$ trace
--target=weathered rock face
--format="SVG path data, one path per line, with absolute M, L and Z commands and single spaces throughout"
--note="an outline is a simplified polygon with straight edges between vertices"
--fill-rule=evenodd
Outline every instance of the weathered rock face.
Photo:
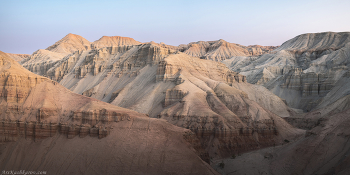
M 25 59 L 29 57 L 31 55 L 27 54 L 18 54 L 6 53 L 9 57 L 18 62 L 20 62 Z
M 279 47 L 277 46 L 266 46 L 254 45 L 251 45 L 247 46 L 247 47 L 250 54 L 251 55 L 260 55 L 264 54 L 269 53 L 273 50 Z
M 308 175 L 315 174 L 349 174 L 350 171 L 349 166 L 349 149 L 350 151 L 349 142 L 350 133 L 348 125 L 350 121 L 348 117 L 349 113 L 349 107 L 348 109 L 340 113 L 333 115 L 329 115 L 322 118 L 312 130 L 307 131 L 304 137 L 299 140 L 298 142 L 286 145 L 279 148 L 260 151 L 260 154 L 270 155 L 269 159 L 260 160 L 260 162 L 256 162 L 259 153 L 251 153 L 251 155 L 243 155 L 236 161 L 246 161 L 250 159 L 251 163 L 244 168 L 250 169 L 252 164 L 260 163 L 265 165 L 258 167 L 254 167 L 255 170 L 261 172 L 269 174 L 304 174 Z M 237 172 L 237 174 L 243 173 L 235 170 L 242 168 L 235 162 L 225 162 L 227 167 L 233 166 L 225 172 Z M 254 160 L 250 156 L 254 154 Z M 321 110 L 317 112 L 323 113 L 323 111 Z M 312 112 L 310 115 L 314 115 Z
M 60 60 L 68 54 L 62 53 L 52 52 L 47 50 L 39 49 L 27 58 L 21 61 L 21 65 L 30 71 L 36 74 L 41 75 L 46 75 L 47 71 L 56 64 L 56 62 Z
M 341 32 L 337 33 L 333 32 L 326 32 L 322 33 L 310 33 L 299 35 L 292 39 L 287 41 L 284 43 L 278 48 L 275 50 L 298 50 L 302 52 L 309 51 L 313 52 L 316 51 L 322 51 L 334 48 L 339 49 L 343 47 L 349 42 L 350 42 L 350 37 L 349 32 Z
M 166 92 L 164 106 L 165 107 L 169 106 L 173 104 L 181 101 L 187 93 L 188 92 L 182 92 L 184 91 L 178 90 L 168 89 Z
M 62 85 L 77 93 L 102 100 L 118 106 L 127 108 L 147 114 L 151 117 L 157 117 L 165 119 L 175 125 L 193 130 L 200 141 L 202 147 L 206 149 L 211 157 L 218 157 L 230 155 L 234 152 L 242 152 L 281 143 L 282 138 L 297 136 L 301 132 L 294 129 L 282 120 L 276 119 L 276 115 L 266 110 L 253 101 L 243 92 L 230 86 L 241 83 L 246 84 L 246 77 L 228 69 L 224 64 L 192 57 L 164 45 L 148 43 L 139 45 L 128 46 L 110 47 L 75 52 L 60 61 L 46 73 L 49 78 L 59 81 Z M 225 47 L 231 46 L 231 44 L 221 41 L 210 46 L 212 51 Z M 278 130 L 278 124 L 285 125 L 285 129 Z M 286 107 L 282 107 L 283 113 L 289 114 Z M 222 88 L 230 90 L 222 92 Z
M 130 74 L 129 76 L 133 77 L 138 75 L 140 69 L 146 65 L 151 64 L 149 65 L 156 64 L 161 60 L 167 55 L 174 51 L 172 51 L 167 49 L 156 47 L 154 45 L 146 44 L 148 45 L 136 46 L 131 46 L 109 47 L 99 49 L 95 50 L 91 50 L 83 52 L 78 51 L 56 64 L 56 66 L 47 72 L 47 76 L 52 79 L 60 82 L 65 75 L 74 75 L 75 78 L 80 79 L 87 77 L 89 75 L 96 76 L 101 74 L 108 75 L 112 74 L 118 76 L 116 77 L 121 77 L 125 74 Z
M 74 58 L 75 58 L 88 50 L 95 49 L 90 55 L 95 54 L 88 59 L 93 59 L 99 57 L 106 57 L 105 53 L 106 54 L 114 55 L 120 52 L 125 52 L 129 48 L 126 46 L 137 45 L 141 44 L 140 42 L 136 41 L 131 38 L 115 36 L 113 37 L 109 37 L 105 36 L 98 40 L 94 42 L 90 42 L 84 38 L 78 35 L 73 34 L 69 34 L 57 42 L 53 45 L 44 50 L 40 49 L 27 58 L 21 61 L 22 66 L 35 73 L 41 75 L 48 77 L 54 80 L 58 81 L 62 78 L 63 74 L 67 74 L 67 72 L 50 72 L 51 75 L 48 74 L 49 70 L 57 64 L 60 65 L 60 61 L 64 59 L 69 59 L 64 57 L 70 57 L 70 62 L 74 62 Z M 94 65 L 87 65 L 81 69 L 80 76 L 83 76 L 87 73 L 91 71 L 95 72 L 95 73 L 100 71 L 101 67 L 97 67 Z M 104 47 L 109 47 L 111 48 L 99 49 Z M 51 77 L 55 76 L 55 78 Z
M 305 34 L 296 37 L 286 42 L 278 48 L 273 51 L 274 53 L 262 55 L 257 57 L 235 57 L 229 60 L 223 62 L 233 70 L 247 76 L 247 81 L 251 83 L 263 85 L 280 97 L 286 100 L 287 104 L 294 108 L 299 108 L 305 111 L 309 111 L 317 107 L 319 104 L 327 95 L 333 89 L 344 73 L 348 71 L 349 60 L 350 56 L 350 36 L 349 32 L 338 33 L 326 32 L 327 33 Z
M 67 54 L 72 53 L 78 50 L 86 50 L 90 49 L 90 42 L 84 38 L 78 35 L 72 34 L 70 33 L 60 40 L 53 45 L 47 48 L 46 50 L 53 51 L 51 52 L 63 53 Z
M 68 174 L 82 173 L 87 174 L 106 173 L 137 174 L 146 172 L 150 174 L 184 174 L 191 172 L 197 174 L 218 174 L 202 160 L 209 162 L 209 155 L 201 146 L 200 142 L 190 130 L 174 126 L 164 121 L 150 118 L 145 115 L 73 93 L 56 82 L 34 74 L 26 70 L 4 53 L 0 52 L 0 160 L 0 169 L 15 169 L 19 167 L 24 167 L 35 170 L 41 168 L 49 173 Z M 141 162 L 134 166 L 135 157 Z M 123 168 L 133 166 L 133 169 L 123 169 Z M 76 157 L 84 157 L 78 161 Z M 74 165 L 65 162 L 75 162 Z M 157 153 L 152 152 L 157 149 Z M 78 166 L 82 170 L 77 170 Z
M 102 139 L 97 139 L 89 136 L 82 138 L 77 136 L 69 140 L 61 135 L 56 134 L 51 137 L 33 142 L 29 139 L 19 139 L 15 142 L 8 142 L 0 144 L 0 168 L 5 169 L 14 169 L 20 167 L 24 167 L 37 169 L 41 168 L 48 173 L 69 174 L 75 174 L 79 173 L 88 174 L 111 174 L 115 173 L 120 174 L 165 174 L 169 173 L 174 174 L 218 174 L 214 170 L 197 155 L 203 155 L 205 158 L 205 153 L 192 149 L 201 147 L 195 135 L 189 130 L 177 127 L 163 121 L 156 119 L 138 117 L 126 121 L 114 123 L 109 136 Z M 135 165 L 135 159 L 141 161 Z M 131 166 L 134 168 L 125 168 Z M 207 160 L 209 161 L 208 155 Z
M 58 132 L 67 135 L 68 138 L 72 138 L 78 135 L 81 137 L 88 135 L 93 136 L 97 136 L 100 138 L 107 136 L 110 128 L 108 124 L 125 120 L 130 120 L 129 114 L 116 110 L 94 109 L 93 105 L 90 109 L 84 109 L 84 104 L 76 104 L 77 106 L 62 109 L 58 107 L 62 105 L 60 103 L 63 97 L 54 97 L 57 95 L 68 96 L 73 94 L 65 89 L 60 85 L 46 78 L 38 76 L 25 70 L 1 53 L 0 70 L 0 97 L 2 114 L 0 115 L 1 125 L 0 130 L 2 131 L 1 136 L 1 141 L 15 141 L 21 137 L 36 139 L 44 139 L 53 136 Z M 88 105 L 90 100 L 80 99 L 75 95 L 70 100 L 77 102 L 85 100 Z M 91 100 L 90 105 L 98 101 L 96 100 Z M 54 95 L 47 91 L 57 92 Z M 39 98 L 35 96 L 43 96 Z M 61 93 L 62 91 L 68 94 Z
M 157 82 L 173 82 L 176 86 L 166 91 L 164 109 L 158 116 L 175 125 L 190 129 L 195 132 L 200 139 L 203 147 L 207 149 L 211 157 L 223 157 L 238 153 L 282 143 L 281 137 L 292 137 L 303 131 L 296 130 L 287 124 L 284 120 L 267 110 L 261 107 L 255 102 L 249 99 L 247 94 L 231 86 L 238 84 L 246 84 L 245 77 L 229 70 L 221 64 L 205 60 L 198 59 L 181 54 L 173 54 L 166 58 L 159 65 L 157 71 Z
M 293 143 L 286 142 L 283 146 L 273 147 L 252 152 L 239 156 L 234 159 L 219 160 L 211 164 L 213 168 L 220 162 L 225 163 L 225 168 L 217 169 L 222 174 L 230 172 L 235 172 L 232 174 L 244 174 L 242 173 L 253 174 L 259 173 L 266 174 L 304 174 L 308 175 L 315 174 L 349 174 L 349 159 L 348 159 L 350 147 L 349 141 L 350 133 L 349 127 L 350 121 L 349 117 L 350 111 L 350 94 L 333 103 L 308 113 L 300 114 L 296 116 L 284 118 L 297 127 L 306 129 L 308 130 L 303 137 Z
M 91 44 L 91 48 L 95 49 L 99 48 L 108 47 L 114 47 L 130 45 L 138 45 L 143 43 L 134 40 L 134 39 L 126 37 L 114 36 L 108 37 L 110 36 L 104 36 L 102 37 L 96 41 Z
M 181 45 L 179 46 L 179 50 L 189 55 L 194 57 L 198 57 L 203 59 L 207 59 L 216 61 L 220 61 L 228 59 L 234 56 L 241 56 L 260 55 L 265 53 L 269 53 L 269 52 L 278 47 L 270 46 L 261 46 L 257 45 L 249 46 L 244 46 L 237 44 L 229 43 L 221 39 L 222 40 L 214 41 L 207 41 L 209 42 L 202 41 L 190 43 L 187 45 Z
M 347 158 L 350 150 L 349 143 L 350 132 L 348 126 L 350 121 L 347 116 L 349 115 L 349 109 L 343 112 L 332 116 L 328 116 L 318 123 L 318 126 L 307 132 L 302 140 L 297 143 L 299 144 L 292 145 L 283 150 L 278 151 L 285 156 L 282 157 L 278 156 L 273 160 L 271 162 L 271 166 L 274 167 L 273 173 L 280 174 L 326 174 L 331 173 L 340 174 L 338 173 L 348 174 L 350 170 L 347 165 L 349 165 L 349 159 Z M 288 168 L 286 165 L 288 161 Z

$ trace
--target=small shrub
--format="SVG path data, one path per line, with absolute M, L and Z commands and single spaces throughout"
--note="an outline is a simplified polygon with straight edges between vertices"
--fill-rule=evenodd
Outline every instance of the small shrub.
M 286 139 L 285 138 L 284 142 L 289 143 L 290 141 Z
M 231 158 L 231 159 L 235 159 L 236 157 L 236 155 L 234 153 Z

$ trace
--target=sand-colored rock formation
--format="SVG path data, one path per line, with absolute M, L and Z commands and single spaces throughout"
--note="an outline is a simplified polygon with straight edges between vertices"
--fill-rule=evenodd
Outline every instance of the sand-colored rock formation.
M 217 41 L 207 41 L 209 42 L 201 41 L 189 43 L 188 45 L 179 45 L 178 49 L 189 55 L 194 57 L 198 57 L 203 59 L 207 59 L 216 61 L 220 61 L 225 60 L 231 58 L 235 56 L 242 56 L 259 55 L 267 53 L 276 48 L 277 47 L 271 46 L 258 46 L 260 45 L 244 46 L 238 44 L 230 43 L 229 43 L 224 40 L 221 39 Z
M 318 174 L 340 174 L 344 175 L 350 173 L 350 169 L 348 165 L 350 164 L 350 144 L 349 140 L 350 134 L 350 128 L 349 130 L 350 121 L 349 117 L 350 113 L 350 96 L 348 95 L 331 104 L 325 108 L 321 109 L 305 114 L 299 118 L 301 122 L 294 124 L 299 124 L 305 127 L 313 125 L 311 130 L 307 131 L 304 137 L 297 141 L 292 143 L 286 141 L 285 145 L 273 147 L 252 152 L 238 156 L 234 159 L 217 160 L 211 164 L 213 168 L 222 174 L 230 173 L 231 174 L 303 174 L 307 175 Z M 218 166 L 221 162 L 225 164 L 224 169 Z M 310 121 L 318 121 L 313 123 L 309 123 L 306 119 Z
M 50 174 L 108 174 L 112 173 L 125 174 L 217 174 L 203 160 L 209 162 L 208 153 L 202 148 L 198 139 L 191 131 L 174 126 L 162 120 L 150 118 L 140 113 L 99 101 L 95 99 L 76 94 L 68 90 L 56 82 L 32 73 L 22 67 L 4 53 L 0 51 L 0 163 L 0 169 L 7 170 L 23 169 L 30 170 L 43 170 Z
M 138 45 L 143 43 L 136 41 L 132 38 L 127 37 L 115 36 L 103 36 L 98 40 L 94 42 L 91 44 L 91 48 L 97 49 L 95 48 L 111 47 L 115 47 L 127 45 Z
M 18 62 L 20 62 L 25 59 L 29 57 L 31 55 L 27 54 L 16 54 L 8 53 L 6 54 L 14 60 Z
M 249 93 L 254 91 L 253 85 L 246 83 L 246 77 L 230 70 L 222 63 L 196 58 L 159 44 L 150 43 L 129 46 L 109 47 L 75 52 L 56 63 L 46 74 L 50 78 L 57 81 L 74 92 L 104 101 L 114 105 L 131 109 L 148 115 L 153 118 L 158 117 L 164 119 L 173 124 L 184 128 L 188 128 L 195 132 L 202 145 L 209 153 L 211 157 L 220 157 L 229 155 L 235 152 L 242 152 L 282 143 L 284 138 L 292 138 L 302 132 L 293 128 L 276 115 L 290 116 L 293 111 L 285 105 L 282 100 L 263 88 L 259 89 L 259 93 L 249 95 L 233 86 L 241 83 L 240 89 L 250 89 Z M 261 106 L 255 102 L 265 97 L 268 102 Z M 271 107 L 276 103 L 278 107 Z
M 176 152 L 184 148 L 182 143 L 189 144 L 192 151 L 182 153 L 190 155 L 189 160 L 197 162 L 199 156 L 207 162 L 211 159 L 212 167 L 223 173 L 250 174 L 320 174 L 349 173 L 348 117 L 350 104 L 349 72 L 350 49 L 349 32 L 339 33 L 326 32 L 322 33 L 301 35 L 286 42 L 279 48 L 267 46 L 245 46 L 229 43 L 224 40 L 192 43 L 188 45 L 170 46 L 163 43 L 140 43 L 130 38 L 116 37 L 103 37 L 97 42 L 91 43 L 90 48 L 74 50 L 52 64 L 43 63 L 46 67 L 37 67 L 32 69 L 59 83 L 72 91 L 89 97 L 93 104 L 80 102 L 73 107 L 62 106 L 62 100 L 50 94 L 59 94 L 64 92 L 53 91 L 47 80 L 28 78 L 29 82 L 13 83 L 22 78 L 3 76 L 2 80 L 10 81 L 2 87 L 17 86 L 16 90 L 3 90 L 0 94 L 5 94 L 3 98 L 13 104 L 38 104 L 37 111 L 31 112 L 37 123 L 20 123 L 15 112 L 23 110 L 19 105 L 6 105 L 6 121 L 1 125 L 4 129 L 2 140 L 16 140 L 17 135 L 26 134 L 37 139 L 48 137 L 57 145 L 61 144 L 61 137 L 68 137 L 74 142 L 84 139 L 102 138 L 100 142 L 102 148 L 108 150 L 109 145 L 121 144 L 111 138 L 121 138 L 122 143 L 126 142 L 136 150 L 129 153 L 136 157 L 154 156 L 151 145 L 164 145 L 156 149 L 164 150 L 160 162 L 174 159 L 165 159 L 165 152 Z M 37 146 L 31 143 L 2 148 L 7 161 L 14 148 L 34 152 Z M 120 173 L 139 173 L 137 168 L 124 169 L 113 156 L 102 152 L 96 157 L 106 157 L 122 169 Z M 175 168 L 168 172 L 163 169 L 145 167 L 150 173 L 168 173 L 175 172 Z M 28 102 L 25 97 L 33 99 L 38 94 L 49 91 L 38 101 Z M 239 156 L 235 159 L 223 159 L 257 149 L 261 150 Z M 166 150 L 168 141 L 180 144 L 176 147 L 167 146 L 175 151 Z M 206 174 L 208 169 L 205 164 L 195 163 L 195 167 L 201 167 Z M 56 125 L 52 125 L 53 116 L 59 116 L 60 122 Z M 56 153 L 44 154 L 44 159 L 51 159 Z M 60 106 L 71 111 L 56 112 Z M 219 170 L 218 164 L 222 161 L 227 165 Z M 92 144 L 84 148 L 89 150 L 98 147 Z M 290 107 L 303 109 L 306 114 Z M 110 103 L 95 102 L 92 98 Z M 121 107 L 118 113 L 113 105 Z M 155 162 L 141 160 L 149 165 Z M 33 85 L 30 91 L 26 90 L 29 85 Z M 4 64 L 3 69 L 8 69 L 8 64 Z M 141 168 L 145 168 L 144 164 L 137 164 Z M 147 115 L 143 115 L 129 110 L 133 110 Z M 170 153 L 169 157 L 179 157 Z M 132 164 L 133 159 L 125 159 Z M 120 146 L 126 153 L 126 147 Z M 59 149 L 53 146 L 50 150 Z M 58 135 L 55 128 L 62 134 Z M 57 166 L 52 168 L 57 172 Z M 141 153 L 137 150 L 147 151 Z
M 80 54 L 84 51 L 94 48 L 97 50 L 104 47 L 113 47 L 137 45 L 141 43 L 131 38 L 123 37 L 116 36 L 110 37 L 105 36 L 94 42 L 90 42 L 84 38 L 78 35 L 73 34 L 69 34 L 51 46 L 44 50 L 40 49 L 35 52 L 30 56 L 20 62 L 22 66 L 34 73 L 44 76 L 48 77 L 49 75 L 47 74 L 50 68 L 54 67 L 61 60 L 67 57 L 73 57 L 78 54 Z M 83 69 L 81 74 L 83 75 L 86 73 L 83 71 L 90 71 L 87 65 L 87 67 Z M 60 76 L 59 72 L 58 75 L 50 75 L 53 76 Z M 53 80 L 58 80 L 57 78 Z
M 263 85 L 280 97 L 285 100 L 289 106 L 302 109 L 306 112 L 317 108 L 321 101 L 327 101 L 329 96 L 327 94 L 331 92 L 335 85 L 348 70 L 350 54 L 350 32 L 344 32 L 340 33 L 326 32 L 324 33 L 304 34 L 289 40 L 276 49 L 272 53 L 259 56 L 239 57 L 234 57 L 228 60 L 222 62 L 233 70 L 247 76 L 247 81 L 251 83 Z M 338 98 L 331 101 L 335 102 Z M 338 97 L 342 95 L 336 95 Z
M 292 128 L 279 117 L 271 112 L 263 108 L 249 97 L 246 93 L 233 86 L 244 86 L 251 88 L 245 81 L 245 77 L 229 70 L 222 65 L 211 61 L 190 57 L 184 54 L 180 53 L 178 54 L 173 54 L 165 58 L 158 67 L 157 74 L 157 81 L 169 82 L 173 82 L 177 85 L 171 89 L 170 92 L 186 92 L 181 94 L 183 100 L 176 99 L 177 102 L 172 104 L 164 109 L 158 116 L 167 120 L 172 124 L 190 129 L 195 132 L 202 141 L 202 145 L 209 151 L 211 156 L 218 154 L 222 156 L 246 151 L 275 144 L 280 144 L 278 137 L 285 137 L 294 136 L 301 132 Z M 174 99 L 166 99 L 171 96 L 167 89 L 165 103 Z M 182 83 L 177 83 L 179 78 L 181 78 Z
M 62 53 L 54 52 L 46 50 L 40 49 L 39 49 L 27 58 L 21 61 L 21 65 L 30 71 L 36 74 L 41 75 L 46 75 L 47 71 L 57 63 L 57 61 L 58 61 L 65 57 L 68 54 Z
M 84 38 L 78 35 L 72 34 L 70 33 L 53 45 L 45 49 L 53 52 L 62 53 L 68 54 L 66 53 L 72 53 L 78 50 L 86 50 L 90 49 L 90 42 Z

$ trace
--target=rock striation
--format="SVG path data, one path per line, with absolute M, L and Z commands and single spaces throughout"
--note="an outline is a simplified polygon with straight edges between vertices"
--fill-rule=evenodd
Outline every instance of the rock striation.
M 82 37 L 81 36 L 69 33 L 69 34 L 57 42 L 53 45 L 47 48 L 46 49 L 46 50 L 59 53 L 63 53 L 67 54 L 72 53 L 78 50 L 86 50 L 90 49 L 91 45 L 90 47 L 91 43 L 89 41 Z
M 143 43 L 136 41 L 133 39 L 128 37 L 112 36 L 103 36 L 98 40 L 94 42 L 91 44 L 91 48 L 95 49 L 97 48 L 110 47 L 114 47 L 130 45 L 138 45 Z
M 246 77 L 228 69 L 224 64 L 192 57 L 168 47 L 162 47 L 157 44 L 148 43 L 139 45 L 101 48 L 75 52 L 58 63 L 46 73 L 48 77 L 59 82 L 74 92 L 105 101 L 118 106 L 128 108 L 146 114 L 154 118 L 162 118 L 175 125 L 192 130 L 200 141 L 200 145 L 208 151 L 210 157 L 219 157 L 231 154 L 235 152 L 243 152 L 282 143 L 283 138 L 292 138 L 303 132 L 293 128 L 273 113 L 261 107 L 254 101 L 249 99 L 249 95 L 240 90 L 232 87 L 237 84 L 243 84 L 240 88 L 253 86 L 246 83 Z M 289 116 L 291 112 L 278 97 L 270 102 L 282 104 L 280 110 L 266 106 L 274 112 Z M 283 125 L 284 129 L 279 130 L 278 125 Z M 268 91 L 261 88 L 261 92 Z M 241 142 L 238 140 L 246 140 Z
M 6 54 L 14 60 L 18 62 L 20 62 L 25 59 L 29 57 L 31 55 L 27 54 L 16 54 L 8 53 Z
M 1 53 L 0 67 L 1 65 L 0 86 L 1 108 L 2 114 L 0 115 L 2 135 L 1 136 L 1 141 L 15 141 L 21 137 L 36 139 L 44 139 L 53 136 L 58 132 L 65 135 L 69 138 L 77 136 L 83 137 L 87 135 L 94 136 L 101 138 L 106 137 L 109 133 L 110 128 L 108 124 L 125 120 L 130 120 L 130 114 L 123 113 L 121 109 L 117 110 L 107 110 L 108 107 L 99 109 L 100 103 L 96 100 L 83 98 L 70 92 L 57 83 L 44 77 L 39 76 L 27 71 L 8 57 L 3 53 Z M 70 100 L 76 106 L 70 106 L 66 104 L 61 104 Z M 113 108 L 114 106 L 109 105 L 109 108 Z M 88 110 L 86 105 L 90 106 Z
M 243 152 L 282 143 L 283 138 L 292 138 L 303 132 L 293 128 L 275 114 L 289 116 L 292 112 L 283 102 L 280 98 L 265 97 L 274 104 L 279 102 L 281 109 L 273 108 L 268 105 L 262 107 L 253 100 L 262 99 L 254 96 L 261 97 L 267 90 L 262 88 L 259 95 L 248 95 L 242 91 L 233 87 L 237 84 L 243 84 L 238 88 L 251 89 L 252 85 L 246 84 L 246 77 L 228 69 L 224 64 L 192 57 L 168 45 L 151 42 L 146 44 L 111 46 L 101 48 L 93 47 L 89 50 L 80 50 L 72 53 L 57 62 L 43 74 L 49 78 L 58 82 L 74 92 L 104 101 L 114 105 L 134 110 L 148 115 L 153 118 L 162 118 L 175 125 L 192 130 L 200 141 L 200 145 L 208 151 L 210 157 L 220 157 L 229 155 L 235 152 Z M 222 41 L 210 44 L 210 52 L 229 48 L 242 47 Z M 99 42 L 111 43 L 114 38 L 102 37 Z M 285 125 L 284 129 L 279 130 L 278 125 Z M 131 40 L 125 39 L 124 45 Z M 250 52 L 243 49 L 243 52 Z
M 283 120 L 279 117 L 271 112 L 263 108 L 254 101 L 249 99 L 248 95 L 244 92 L 235 88 L 236 84 L 245 84 L 241 86 L 251 86 L 245 82 L 245 77 L 229 70 L 222 65 L 211 61 L 203 60 L 190 57 L 184 54 L 174 54 L 166 58 L 159 66 L 157 72 L 157 81 L 169 82 L 170 81 L 174 82 L 176 86 L 170 90 L 166 90 L 166 107 L 158 116 L 175 125 L 190 129 L 195 132 L 202 142 L 203 147 L 209 151 L 210 156 L 221 155 L 219 156 L 230 155 L 276 144 L 281 144 L 277 139 L 283 135 L 286 137 L 294 136 L 301 132 L 291 127 Z M 180 77 L 183 83 L 177 83 Z M 178 98 L 182 96 L 182 101 Z
M 348 95 L 324 108 L 313 111 L 293 119 L 295 124 L 300 124 L 306 127 L 311 127 L 305 134 L 305 135 L 296 142 L 292 143 L 287 143 L 283 146 L 265 149 L 241 155 L 234 159 L 219 160 L 216 162 L 221 162 L 225 163 L 225 168 L 221 169 L 215 167 L 217 163 L 212 164 L 212 167 L 216 168 L 222 174 L 230 172 L 235 172 L 232 174 L 240 174 L 244 173 L 251 174 L 261 173 L 266 174 L 303 174 L 307 175 L 316 174 L 349 174 L 350 170 L 348 166 L 350 162 L 349 155 L 350 148 L 349 143 L 350 131 L 348 126 L 350 121 L 348 117 L 350 113 L 349 102 L 350 97 Z M 302 122 L 296 122 L 298 118 Z
M 55 65 L 57 61 L 61 60 L 62 58 L 66 56 L 66 54 L 64 53 L 59 53 L 41 49 L 39 49 L 27 58 L 21 61 L 21 65 L 30 71 L 36 74 L 41 75 L 46 75 L 46 73 L 49 69 Z
M 350 54 L 350 36 L 349 32 L 333 33 L 335 32 L 327 32 L 323 33 L 313 33 L 300 35 L 292 39 L 287 41 L 270 53 L 259 56 L 239 57 L 233 57 L 222 62 L 233 70 L 246 76 L 248 82 L 262 85 L 286 101 L 288 105 L 294 108 L 299 108 L 308 111 L 315 109 L 321 101 L 328 101 L 323 98 L 328 98 L 327 94 L 331 92 L 344 73 L 348 71 L 348 62 Z M 335 99 L 330 102 L 335 102 Z
M 292 109 L 288 108 L 282 100 L 271 93 L 266 88 L 261 88 L 255 93 L 256 86 L 247 83 L 246 76 L 228 69 L 224 64 L 205 59 L 190 56 L 186 51 L 171 47 L 167 45 L 151 42 L 137 45 L 127 45 L 98 48 L 93 47 L 89 50 L 79 50 L 65 57 L 59 61 L 45 73 L 47 77 L 58 82 L 65 87 L 76 93 L 81 94 L 142 113 L 146 114 L 151 117 L 164 119 L 174 125 L 189 129 L 195 133 L 202 147 L 209 153 L 209 157 L 223 157 L 236 153 L 243 152 L 282 143 L 285 138 L 292 139 L 304 132 L 294 128 L 281 119 L 278 115 L 289 116 L 293 113 Z M 224 57 L 233 53 L 241 54 L 241 52 L 250 53 L 246 48 L 221 40 L 217 42 L 203 42 L 202 45 L 209 44 L 207 52 L 216 53 L 220 57 Z M 263 102 L 262 98 L 269 101 L 261 106 L 257 102 Z M 105 38 L 106 42 L 112 38 Z M 241 89 L 250 90 L 246 92 Z M 272 107 L 275 103 L 277 107 Z
M 50 68 L 55 67 L 53 66 L 66 57 L 71 57 L 84 51 L 91 50 L 92 47 L 96 50 L 106 47 L 115 47 L 141 44 L 141 43 L 131 38 L 115 36 L 110 37 L 104 36 L 95 42 L 91 42 L 82 37 L 78 35 L 72 34 L 70 33 L 60 40 L 51 46 L 44 50 L 40 49 L 32 54 L 32 55 L 21 61 L 21 65 L 33 72 L 39 75 L 48 76 L 47 73 Z
M 190 130 L 174 126 L 162 120 L 153 119 L 134 111 L 119 107 L 71 92 L 56 82 L 32 73 L 22 67 L 4 53 L 0 51 L 0 163 L 0 169 L 14 169 L 26 167 L 33 170 L 42 169 L 48 173 L 67 174 L 98 174 L 102 173 L 135 174 L 145 173 L 154 174 L 185 174 L 189 172 L 197 174 L 218 174 L 204 161 L 209 162 L 209 155 L 201 146 L 200 142 Z M 135 156 L 140 163 L 134 164 Z
M 231 58 L 235 56 L 245 56 L 258 55 L 265 54 L 278 47 L 270 46 L 258 46 L 260 45 L 244 46 L 238 44 L 230 43 L 229 43 L 224 40 L 221 39 L 217 41 L 207 41 L 209 42 L 201 41 L 189 43 L 188 45 L 181 45 L 179 46 L 179 50 L 189 55 L 194 57 L 198 57 L 203 59 L 207 59 L 217 61 L 222 61 Z

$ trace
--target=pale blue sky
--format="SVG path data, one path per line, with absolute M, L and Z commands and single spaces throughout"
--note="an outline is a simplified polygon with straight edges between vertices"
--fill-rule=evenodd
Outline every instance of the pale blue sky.
M 74 0 L 61 0 L 57 1 L 47 0 L 40 1 L 32 0 L 0 0 L 0 50 L 9 53 L 25 53 L 30 54 L 38 49 L 44 49 L 53 44 L 69 33 L 78 34 L 92 42 L 103 36 L 122 36 L 131 37 L 138 41 L 143 42 L 155 41 L 173 45 L 186 44 L 190 42 L 224 39 L 229 42 L 245 45 L 280 45 L 285 41 L 303 33 L 309 33 L 331 31 L 337 32 L 350 31 L 350 0 L 296 0 L 290 1 L 272 0 L 268 1 L 258 0 L 214 0 L 207 1 L 203 0 L 178 0 L 174 1 L 148 0 L 139 1 L 131 0 L 110 1 Z

